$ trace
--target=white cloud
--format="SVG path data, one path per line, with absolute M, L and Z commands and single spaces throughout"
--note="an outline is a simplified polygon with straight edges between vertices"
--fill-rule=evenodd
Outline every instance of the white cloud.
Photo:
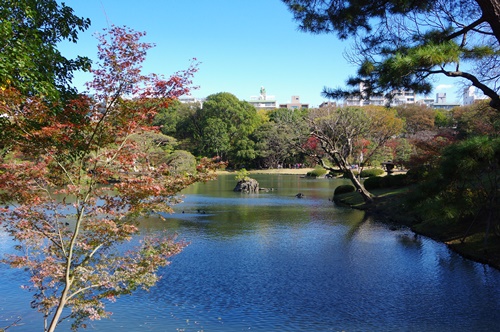
M 437 88 L 434 88 L 438 91 L 449 89 L 453 88 L 453 85 L 449 84 L 441 84 L 435 87 Z

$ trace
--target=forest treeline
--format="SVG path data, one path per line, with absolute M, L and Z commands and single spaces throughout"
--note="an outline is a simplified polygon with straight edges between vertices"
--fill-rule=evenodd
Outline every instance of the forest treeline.
M 390 108 L 379 106 L 349 107 L 330 107 L 318 109 L 297 109 L 256 110 L 253 106 L 229 93 L 220 93 L 209 96 L 203 105 L 176 102 L 171 107 L 160 110 L 154 121 L 170 145 L 170 149 L 195 159 L 201 157 L 214 157 L 227 163 L 229 168 L 269 168 L 292 167 L 296 165 L 320 166 L 343 173 L 351 173 L 356 181 L 359 170 L 365 168 L 381 168 L 384 162 L 392 161 L 397 168 L 408 171 L 404 181 L 384 181 L 390 185 L 402 184 L 414 186 L 409 199 L 411 206 L 419 211 L 419 218 L 436 228 L 459 227 L 460 235 L 467 236 L 467 230 L 480 228 L 488 237 L 500 235 L 500 204 L 498 192 L 500 188 L 500 114 L 485 101 L 448 110 L 432 109 L 422 105 L 410 104 Z M 378 186 L 372 184 L 367 192 L 368 197 L 373 197 L 372 190 Z M 365 187 L 361 179 L 361 190 Z

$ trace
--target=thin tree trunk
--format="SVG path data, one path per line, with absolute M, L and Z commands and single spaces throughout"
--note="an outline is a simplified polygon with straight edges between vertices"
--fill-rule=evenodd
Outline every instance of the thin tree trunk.
M 60 297 L 57 309 L 50 323 L 49 330 L 48 328 L 47 332 L 54 332 L 57 326 L 63 310 L 66 304 L 68 291 L 69 291 L 69 285 L 67 282 L 66 285 Z
M 338 153 L 329 154 L 343 173 L 349 178 L 359 194 L 361 195 L 365 203 L 370 204 L 374 202 L 373 195 L 367 190 L 365 188 L 359 180 L 355 175 L 344 158 Z M 327 166 L 321 158 L 318 158 L 318 160 L 324 169 L 333 170 L 333 168 Z
M 365 203 L 373 203 L 374 200 L 372 194 L 368 191 L 364 187 L 359 180 L 355 175 L 350 168 L 349 168 L 344 171 L 347 175 L 358 192 L 362 197 Z
M 359 180 L 355 175 L 352 170 L 349 166 L 346 161 L 341 155 L 337 153 L 338 154 L 334 157 L 338 165 L 351 181 L 354 186 L 359 194 L 361 195 L 365 203 L 373 203 L 373 198 L 372 194 L 368 191 L 364 187 Z

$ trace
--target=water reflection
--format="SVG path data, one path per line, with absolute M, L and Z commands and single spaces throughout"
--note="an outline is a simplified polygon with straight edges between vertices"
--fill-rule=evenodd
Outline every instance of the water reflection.
M 174 257 L 172 265 L 162 271 L 163 280 L 150 292 L 123 298 L 108 307 L 114 314 L 111 319 L 94 323 L 93 330 L 100 331 L 225 331 L 451 331 L 461 330 L 490 331 L 497 329 L 500 322 L 500 276 L 498 271 L 463 259 L 451 252 L 443 245 L 423 237 L 416 237 L 406 229 L 389 230 L 385 225 L 365 216 L 363 212 L 334 206 L 328 201 L 334 188 L 344 182 L 335 180 L 309 180 L 291 176 L 259 176 L 260 186 L 277 188 L 272 192 L 247 195 L 232 192 L 235 177 L 227 176 L 216 181 L 187 188 L 185 199 L 165 221 L 152 218 L 143 221 L 142 226 L 145 234 L 167 230 L 192 243 L 179 255 Z M 20 273 L 2 269 L 9 277 L 0 287 L 0 295 L 7 304 L 0 311 L 2 320 L 19 312 L 28 313 L 27 325 L 12 331 L 32 331 L 39 321 L 29 321 L 33 315 L 27 308 L 28 301 L 17 301 L 19 292 L 12 290 Z M 295 194 L 300 191 L 306 195 L 303 199 L 296 199 Z

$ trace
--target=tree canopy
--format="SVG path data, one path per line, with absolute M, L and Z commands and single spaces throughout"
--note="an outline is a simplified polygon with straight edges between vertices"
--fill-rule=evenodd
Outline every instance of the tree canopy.
M 335 170 L 324 162 L 328 160 L 332 162 L 348 177 L 366 202 L 371 202 L 373 198 L 371 193 L 367 191 L 351 169 L 349 161 L 353 155 L 355 144 L 363 139 L 369 140 L 372 146 L 368 154 L 359 159 L 366 161 L 392 137 L 401 133 L 403 126 L 403 121 L 396 117 L 396 112 L 382 107 L 371 107 L 361 108 L 352 107 L 348 108 L 342 108 L 332 111 L 328 109 L 321 109 L 309 113 L 309 121 L 311 128 L 311 139 L 305 148 L 310 150 L 310 155 L 315 157 L 320 164 L 326 169 Z
M 25 95 L 37 95 L 49 100 L 54 101 L 61 97 L 72 95 L 77 91 L 70 85 L 75 70 L 90 70 L 90 60 L 85 57 L 78 57 L 74 59 L 68 59 L 61 54 L 57 47 L 60 42 L 76 42 L 78 38 L 78 33 L 87 29 L 90 24 L 90 20 L 76 16 L 71 8 L 55 0 L 4 0 L 0 5 L 0 64 L 0 88 L 13 87 Z
M 399 89 L 410 89 L 418 93 L 428 93 L 432 91 L 433 76 L 437 74 L 464 79 L 464 84 L 475 86 L 491 99 L 491 106 L 500 111 L 499 80 L 498 64 L 500 51 L 500 3 L 495 0 L 389 0 L 379 1 L 357 0 L 342 1 L 330 0 L 323 1 L 309 0 L 282 0 L 287 5 L 300 25 L 301 30 L 314 33 L 335 33 L 342 39 L 354 37 L 354 47 L 347 57 L 358 65 L 358 73 L 347 80 L 348 89 L 338 88 L 324 88 L 324 96 L 335 98 L 343 98 L 355 96 L 366 97 L 375 94 L 384 94 L 390 96 L 392 90 Z M 359 83 L 364 83 L 364 90 L 362 95 L 359 89 Z
M 137 216 L 172 212 L 172 205 L 179 201 L 178 192 L 194 182 L 208 180 L 214 177 L 211 163 L 205 160 L 195 167 L 193 157 L 167 155 L 175 142 L 171 138 L 157 133 L 151 123 L 158 110 L 191 89 L 191 78 L 198 68 L 192 66 L 165 79 L 157 75 L 143 75 L 140 69 L 147 50 L 151 45 L 140 41 L 143 34 L 126 28 L 112 27 L 99 37 L 99 65 L 92 71 L 94 78 L 90 85 L 95 93 L 63 103 L 57 113 L 42 97 L 26 95 L 12 87 L 0 89 L 0 113 L 9 116 L 3 127 L 12 147 L 7 157 L 0 156 L 0 226 L 17 242 L 15 254 L 7 255 L 1 262 L 16 268 L 24 268 L 31 277 L 28 288 L 34 292 L 31 306 L 42 312 L 45 323 L 44 331 L 53 332 L 61 321 L 71 319 L 73 328 L 84 327 L 87 319 L 93 320 L 110 315 L 105 310 L 105 302 L 138 289 L 150 289 L 160 277 L 157 273 L 158 269 L 168 264 L 171 256 L 179 253 L 185 244 L 168 237 L 152 238 L 144 235 L 136 248 L 126 243 L 139 234 Z M 182 165 L 182 158 L 189 161 L 191 165 Z M 169 165 L 174 160 L 176 165 Z
M 196 131 L 194 136 L 198 138 L 198 144 L 200 152 L 206 155 L 221 157 L 224 160 L 229 160 L 235 164 L 241 164 L 250 161 L 256 157 L 254 143 L 249 137 L 260 124 L 256 109 L 250 104 L 244 101 L 240 101 L 232 94 L 225 92 L 209 95 L 203 104 L 203 108 L 198 109 L 196 114 L 192 119 L 191 127 Z

